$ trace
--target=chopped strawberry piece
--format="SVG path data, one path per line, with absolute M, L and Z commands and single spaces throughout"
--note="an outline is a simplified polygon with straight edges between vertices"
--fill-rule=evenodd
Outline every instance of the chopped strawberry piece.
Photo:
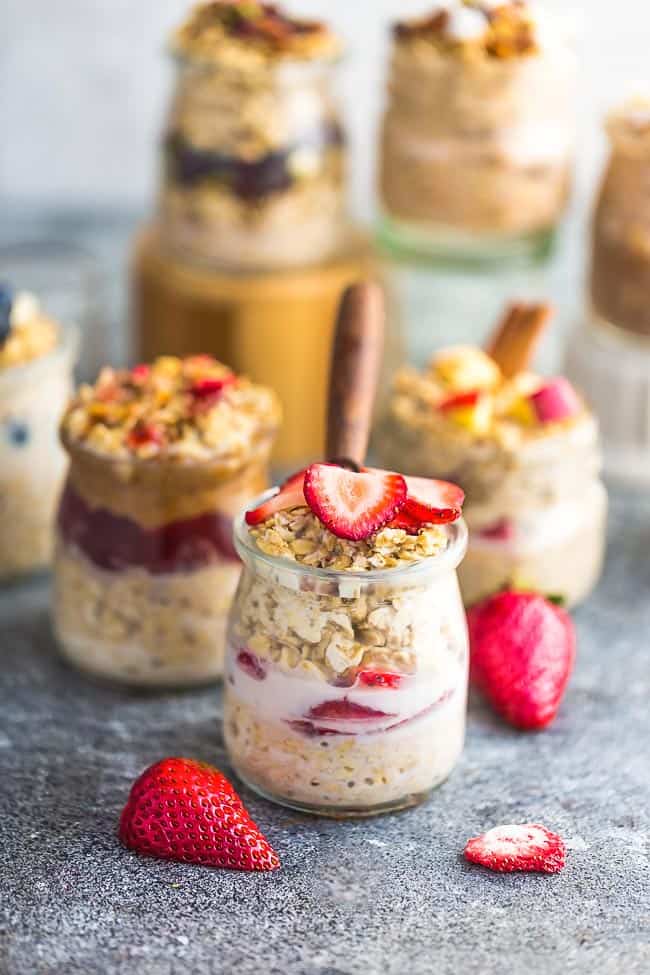
M 129 433 L 127 437 L 127 443 L 130 448 L 135 449 L 142 446 L 151 445 L 161 446 L 165 440 L 162 431 L 155 425 L 142 421 L 138 421 Z
M 307 716 L 311 719 L 317 719 L 355 721 L 365 721 L 395 716 L 392 714 L 350 701 L 348 697 L 324 702 L 310 709 Z
M 340 538 L 361 540 L 369 537 L 390 522 L 406 501 L 406 483 L 401 475 L 388 472 L 367 472 L 357 473 L 340 467 L 323 464 L 314 464 L 307 471 L 304 482 L 304 490 L 306 501 L 313 512 L 333 534 Z
M 491 525 L 476 532 L 479 537 L 488 540 L 501 541 L 505 542 L 513 540 L 516 534 L 515 526 L 512 520 L 504 517 Z
M 560 376 L 547 382 L 528 398 L 539 421 L 543 423 L 554 422 L 559 422 L 577 415 L 582 411 L 582 405 L 576 392 L 568 380 Z
M 286 487 L 282 487 L 270 498 L 254 509 L 247 511 L 245 515 L 245 521 L 250 526 L 259 525 L 281 511 L 307 505 L 301 483 L 295 484 L 288 483 Z
M 152 368 L 147 364 L 139 364 L 131 369 L 131 377 L 136 382 L 142 382 L 146 381 L 150 374 Z
M 237 663 L 239 667 L 251 677 L 257 681 L 261 681 L 265 680 L 267 675 L 266 670 L 259 658 L 254 654 L 247 650 L 241 650 L 237 656 Z
M 552 874 L 560 872 L 565 865 L 566 853 L 565 844 L 559 835 L 550 831 L 541 824 L 523 824 L 498 826 L 477 837 L 471 839 L 467 842 L 464 853 L 466 859 L 498 872 L 511 872 L 518 871 L 547 873 Z
M 449 482 L 424 478 L 412 477 L 406 477 L 408 495 L 404 508 L 406 514 L 425 523 L 447 523 L 455 521 L 461 517 L 464 498 L 464 492 L 457 486 Z
M 450 396 L 437 405 L 437 409 L 444 412 L 455 409 L 470 408 L 476 405 L 481 395 L 480 391 L 469 391 Z
M 119 837 L 124 846 L 144 855 L 201 865 L 251 871 L 270 871 L 280 867 L 280 859 L 248 814 L 230 782 L 215 767 L 186 758 L 167 758 L 149 767 L 135 782 L 120 818 Z
M 555 719 L 574 665 L 576 648 L 575 632 L 571 618 L 565 611 L 538 594 L 510 591 L 497 594 L 471 608 L 468 613 L 471 654 L 471 675 L 473 683 L 483 692 L 497 712 L 513 726 L 526 730 L 544 729 Z
M 401 685 L 402 676 L 398 674 L 380 671 L 365 670 L 359 672 L 358 677 L 359 682 L 364 685 L 370 687 L 375 687 L 387 689 L 396 689 Z

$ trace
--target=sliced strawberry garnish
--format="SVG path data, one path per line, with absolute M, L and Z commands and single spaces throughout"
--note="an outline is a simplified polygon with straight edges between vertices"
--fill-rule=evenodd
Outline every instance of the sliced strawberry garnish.
M 408 496 L 403 510 L 405 514 L 422 522 L 438 524 L 452 522 L 461 517 L 464 498 L 464 492 L 456 485 L 449 482 L 424 478 L 412 477 L 406 477 Z
M 265 667 L 257 656 L 248 650 L 241 650 L 237 656 L 237 663 L 239 667 L 251 677 L 258 681 L 263 681 L 267 676 Z
M 280 488 L 273 496 L 254 509 L 247 511 L 245 515 L 245 521 L 250 526 L 259 525 L 281 511 L 307 505 L 302 486 L 299 482 L 298 484 L 289 484 L 285 487 Z
M 363 670 L 358 673 L 358 679 L 360 684 L 370 687 L 375 687 L 387 689 L 395 689 L 399 687 L 402 679 L 401 675 L 389 672 L 369 670 Z
M 453 395 L 445 399 L 437 405 L 437 409 L 444 412 L 455 409 L 470 408 L 476 405 L 481 395 L 480 391 L 471 391 Z
M 420 519 L 408 514 L 403 507 L 386 527 L 394 529 L 401 529 L 412 535 L 417 535 L 421 529 L 424 523 Z
M 539 824 L 524 824 L 498 826 L 477 837 L 470 839 L 465 848 L 464 854 L 467 860 L 499 872 L 525 871 L 529 872 L 558 873 L 565 865 L 566 847 L 561 837 Z
M 389 522 L 404 504 L 406 497 L 406 483 L 401 475 L 389 472 L 366 472 L 358 473 L 336 466 L 315 463 L 306 472 L 304 484 L 304 494 L 310 508 L 328 529 L 337 537 L 353 540 L 367 539 Z
M 304 468 L 287 477 L 281 484 L 281 490 L 298 485 L 303 486 L 305 477 L 308 468 Z
M 392 714 L 350 701 L 347 697 L 324 702 L 310 709 L 307 716 L 311 719 L 322 720 L 368 721 L 379 718 L 394 717 Z

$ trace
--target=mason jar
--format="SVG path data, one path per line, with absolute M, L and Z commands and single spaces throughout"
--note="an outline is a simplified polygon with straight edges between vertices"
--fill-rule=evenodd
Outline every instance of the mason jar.
M 163 244 L 178 260 L 234 270 L 280 269 L 323 262 L 342 251 L 348 240 L 345 193 L 346 169 L 346 142 L 335 92 L 338 61 L 330 59 L 302 61 L 282 60 L 229 62 L 199 60 L 186 57 L 176 57 L 176 84 L 163 146 L 164 167 L 159 204 L 159 219 Z
M 0 360 L 0 580 L 9 579 L 48 567 L 52 556 L 54 523 L 57 503 L 65 473 L 65 455 L 59 444 L 57 429 L 58 421 L 71 392 L 77 347 L 77 332 L 70 327 L 58 326 L 58 339 L 54 348 L 47 353 L 18 364 L 3 366 Z
M 198 455 L 194 448 L 179 456 L 164 450 L 147 457 L 104 449 L 76 437 L 73 424 L 63 419 L 62 439 L 69 456 L 69 469 L 58 513 L 53 593 L 53 617 L 61 652 L 71 663 L 96 676 L 133 685 L 183 687 L 214 681 L 222 675 L 227 614 L 242 568 L 231 540 L 233 516 L 269 482 L 268 463 L 278 417 L 274 398 L 268 400 L 268 412 L 248 440 L 240 439 L 236 452 Z M 102 409 L 102 404 L 92 403 L 89 410 Z M 178 417 L 182 425 L 191 421 Z
M 597 202 L 593 228 L 593 243 L 590 285 L 592 308 L 597 318 L 627 331 L 646 336 L 650 336 L 650 310 L 648 299 L 650 284 L 650 99 L 638 99 L 627 103 L 610 115 L 607 125 L 611 151 Z
M 236 520 L 234 538 L 244 568 L 230 616 L 225 676 L 224 733 L 231 762 L 242 781 L 267 798 L 299 810 L 338 817 L 368 815 L 415 805 L 447 778 L 463 751 L 468 671 L 468 641 L 456 570 L 466 550 L 467 531 L 463 520 L 445 526 L 446 544 L 440 554 L 406 567 L 354 572 L 315 568 L 263 553 L 251 539 L 242 515 Z
M 486 4 L 453 3 L 430 17 L 398 24 L 395 29 L 386 107 L 381 134 L 379 186 L 382 210 L 381 239 L 389 248 L 429 256 L 471 260 L 546 255 L 568 200 L 574 152 L 576 60 L 567 33 L 557 26 L 537 23 L 527 4 L 495 6 Z

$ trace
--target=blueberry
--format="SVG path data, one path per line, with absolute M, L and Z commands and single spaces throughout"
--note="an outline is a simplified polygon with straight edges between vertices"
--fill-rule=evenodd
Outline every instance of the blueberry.
M 10 444 L 16 447 L 21 447 L 27 444 L 30 438 L 30 432 L 28 424 L 24 421 L 15 419 L 8 419 L 5 425 L 7 438 Z
M 11 314 L 13 303 L 13 290 L 8 284 L 0 282 L 0 346 L 5 342 L 9 335 L 11 327 Z

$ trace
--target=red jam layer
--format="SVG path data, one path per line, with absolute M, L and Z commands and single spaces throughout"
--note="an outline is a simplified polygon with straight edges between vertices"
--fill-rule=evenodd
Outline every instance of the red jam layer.
M 217 512 L 203 515 L 190 519 L 173 522 L 152 530 L 143 529 L 138 523 L 127 517 L 115 515 L 105 509 L 90 507 L 68 483 L 61 498 L 58 515 L 58 530 L 65 543 L 77 546 L 89 560 L 102 569 L 116 571 L 139 567 L 153 574 L 161 574 L 186 571 L 204 567 L 215 561 L 239 561 L 232 542 L 232 518 Z

